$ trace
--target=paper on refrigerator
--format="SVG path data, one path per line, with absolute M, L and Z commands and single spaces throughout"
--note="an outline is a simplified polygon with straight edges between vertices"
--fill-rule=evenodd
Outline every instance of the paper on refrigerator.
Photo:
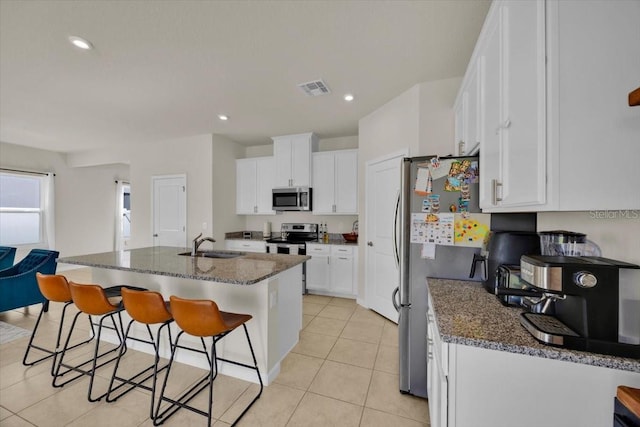
M 429 213 L 411 213 L 411 230 L 410 243 L 427 243 L 445 245 L 454 245 L 454 213 L 441 213 L 437 214 Z

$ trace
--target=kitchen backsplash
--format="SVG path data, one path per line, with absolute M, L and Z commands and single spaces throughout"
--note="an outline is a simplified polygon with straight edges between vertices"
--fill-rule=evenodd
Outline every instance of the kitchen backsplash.
M 600 246 L 603 257 L 615 259 L 633 263 L 640 264 L 640 211 L 636 210 L 609 211 L 553 212 L 538 213 L 537 217 L 538 231 L 553 230 L 559 229 L 583 233 L 587 234 L 587 238 Z
M 246 215 L 246 221 L 245 230 L 249 230 L 262 231 L 264 222 L 271 222 L 271 230 L 274 232 L 279 232 L 282 223 L 326 223 L 330 233 L 346 233 L 352 231 L 353 222 L 357 220 L 359 216 L 353 215 L 314 215 L 310 213 L 300 212 L 283 212 L 282 214 L 272 215 Z

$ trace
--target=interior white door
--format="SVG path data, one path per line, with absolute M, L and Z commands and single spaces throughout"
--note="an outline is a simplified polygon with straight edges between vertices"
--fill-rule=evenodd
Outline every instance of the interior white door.
M 153 187 L 153 235 L 154 246 L 164 246 L 187 247 L 186 230 L 186 175 L 170 175 L 168 176 L 158 176 L 152 177 Z
M 392 293 L 399 284 L 399 270 L 395 256 L 394 239 L 395 214 L 400 187 L 401 160 L 406 154 L 396 154 L 377 161 L 367 163 L 366 174 L 367 178 L 366 185 L 366 249 L 365 270 L 366 298 L 368 307 L 392 321 L 398 323 L 398 313 L 392 304 Z

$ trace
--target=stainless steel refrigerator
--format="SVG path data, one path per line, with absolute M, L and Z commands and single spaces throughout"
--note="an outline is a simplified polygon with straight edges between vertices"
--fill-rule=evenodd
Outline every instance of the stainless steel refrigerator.
M 412 214 L 429 212 L 429 196 L 416 193 L 416 183 L 419 169 L 424 169 L 435 156 L 403 158 L 401 176 L 401 189 L 396 210 L 396 223 L 394 229 L 396 236 L 396 255 L 399 265 L 399 285 L 392 297 L 394 305 L 399 313 L 399 387 L 401 392 L 427 398 L 426 325 L 427 297 L 426 277 L 481 281 L 480 272 L 469 278 L 470 270 L 474 255 L 480 253 L 480 247 L 468 247 L 435 245 L 435 259 L 425 259 L 420 255 L 424 245 L 411 242 Z M 461 164 L 466 160 L 475 167 L 475 180 L 471 179 L 463 191 L 455 191 L 455 182 L 452 188 L 449 174 L 431 180 L 430 194 L 439 195 L 439 213 L 446 213 L 452 211 L 475 213 L 480 212 L 478 205 L 479 187 L 477 182 L 478 174 L 478 157 L 449 157 L 439 159 L 441 165 Z

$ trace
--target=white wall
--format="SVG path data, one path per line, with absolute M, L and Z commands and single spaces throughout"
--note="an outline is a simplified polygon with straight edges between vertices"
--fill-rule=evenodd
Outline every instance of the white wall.
M 130 180 L 132 195 L 131 207 L 132 213 L 132 225 L 131 248 L 153 246 L 152 183 L 151 176 L 181 174 L 187 174 L 187 240 L 191 239 L 201 232 L 208 236 L 212 230 L 213 183 L 212 165 L 213 151 L 212 135 L 208 134 L 141 145 L 130 146 Z M 203 222 L 207 222 L 207 230 L 202 230 Z M 212 236 L 219 240 L 222 236 Z
M 446 155 L 452 152 L 454 137 L 454 118 L 452 106 L 462 78 L 452 78 L 418 84 L 393 99 L 359 121 L 359 187 L 360 225 L 361 235 L 366 230 L 365 203 L 365 186 L 366 162 L 407 149 L 410 156 L 416 156 L 434 154 Z M 365 301 L 365 260 L 367 252 L 364 239 L 359 240 L 359 285 L 358 290 L 359 300 Z
M 226 232 L 243 230 L 245 227 L 245 218 L 235 214 L 236 200 L 236 178 L 235 159 L 244 157 L 245 151 L 244 147 L 228 139 L 218 135 L 213 135 L 212 168 L 213 173 L 212 178 L 213 180 L 212 185 L 213 205 L 212 210 L 213 216 L 213 220 L 210 234 L 216 238 L 215 247 L 220 249 L 224 248 L 224 236 Z
M 67 166 L 66 159 L 64 154 L 5 143 L 0 143 L 0 166 L 11 168 L 55 173 L 55 206 L 56 248 L 62 257 L 109 251 L 113 250 L 114 244 L 116 187 L 115 180 L 129 180 L 129 168 L 125 165 L 109 165 L 81 168 L 71 168 Z M 19 251 L 19 259 L 29 251 Z

